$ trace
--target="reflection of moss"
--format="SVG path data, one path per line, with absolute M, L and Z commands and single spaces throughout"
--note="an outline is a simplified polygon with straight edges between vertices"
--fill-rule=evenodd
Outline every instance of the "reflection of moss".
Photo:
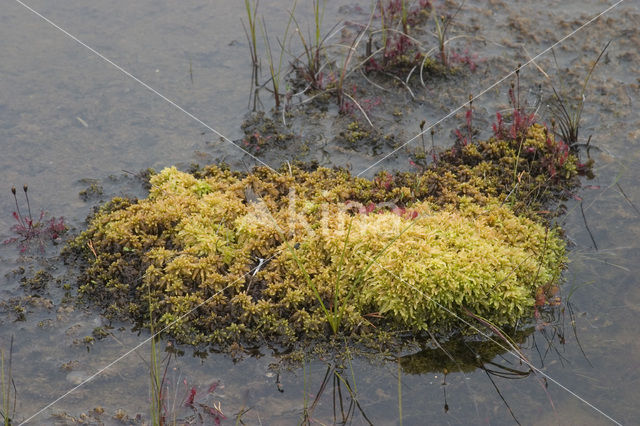
M 490 361 L 505 351 L 503 342 L 502 347 L 491 341 L 470 340 L 460 337 L 440 343 L 442 349 L 437 347 L 426 349 L 416 353 L 398 358 L 399 363 L 404 373 L 409 374 L 423 374 L 433 372 L 472 372 L 484 363 Z M 531 327 L 528 331 L 520 331 L 517 336 L 510 336 L 515 343 L 522 343 L 533 330 Z M 447 354 L 451 355 L 452 359 Z
M 539 207 L 559 190 L 571 185 L 577 171 L 574 155 L 563 160 L 564 171 L 550 178 L 547 170 L 548 152 L 545 131 L 534 125 L 525 142 L 492 140 L 447 151 L 434 167 L 421 174 L 381 174 L 373 180 L 359 179 L 340 169 L 286 167 L 281 174 L 259 167 L 250 174 L 240 174 L 213 165 L 191 175 L 170 167 L 152 177 L 149 198 L 142 200 L 113 199 L 94 216 L 88 229 L 73 244 L 89 264 L 81 278 L 81 292 L 95 298 L 111 315 L 135 318 L 148 326 L 150 309 L 159 328 L 177 321 L 169 331 L 181 341 L 227 346 L 233 342 L 269 340 L 286 344 L 305 338 L 325 336 L 329 327 L 312 289 L 308 287 L 283 238 L 293 246 L 325 304 L 330 305 L 339 275 L 341 301 L 345 299 L 359 272 L 365 270 L 372 257 L 410 226 L 377 261 L 387 272 L 376 266 L 368 269 L 344 312 L 343 332 L 374 336 L 379 332 L 399 329 L 444 331 L 463 328 L 439 304 L 462 316 L 467 309 L 498 325 L 510 324 L 532 312 L 537 290 L 557 280 L 565 260 L 564 245 L 557 232 L 536 222 Z M 269 259 L 255 275 L 251 273 L 260 259 Z M 337 269 L 343 249 L 346 254 L 342 272 Z

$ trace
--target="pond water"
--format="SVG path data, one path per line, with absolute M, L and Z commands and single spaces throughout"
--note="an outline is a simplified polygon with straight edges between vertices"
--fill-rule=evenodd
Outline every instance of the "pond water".
M 431 361 L 437 351 L 425 350 L 423 368 L 402 361 L 356 358 L 339 367 L 324 359 L 307 360 L 302 367 L 279 372 L 271 368 L 279 359 L 266 348 L 258 355 L 192 357 L 190 349 L 171 363 L 168 375 L 177 406 L 194 385 L 200 398 L 212 383 L 219 383 L 205 404 L 218 404 L 231 424 L 240 413 L 243 424 L 298 424 L 306 407 L 312 423 L 327 424 L 346 420 L 352 424 L 580 424 L 635 423 L 640 416 L 637 398 L 640 388 L 640 229 L 639 142 L 640 132 L 640 5 L 626 0 L 558 46 L 521 70 L 521 90 L 544 119 L 551 86 L 571 86 L 576 93 L 591 64 L 608 41 L 613 40 L 588 84 L 580 136 L 584 143 L 589 136 L 596 177 L 565 202 L 567 212 L 559 219 L 572 246 L 561 297 L 570 302 L 555 327 L 542 327 L 522 339 L 522 353 L 550 378 L 513 373 L 528 369 L 509 353 L 482 360 L 485 368 L 458 368 Z M 185 169 L 191 164 L 224 161 L 240 171 L 255 166 L 255 161 L 202 123 L 235 141 L 243 138 L 241 126 L 249 111 L 251 70 L 248 46 L 240 20 L 246 18 L 242 1 L 30 1 L 2 0 L 0 15 L 0 144 L 0 192 L 0 239 L 12 237 L 14 203 L 9 187 L 28 184 L 32 210 L 63 216 L 76 233 L 93 207 L 113 194 L 144 195 L 139 182 L 129 172 L 174 165 Z M 128 353 L 148 337 L 148 331 L 132 331 L 130 323 L 107 323 L 96 309 L 63 303 L 75 284 L 57 255 L 60 246 L 47 245 L 44 252 L 18 253 L 16 245 L 0 245 L 0 348 L 7 353 L 13 336 L 12 373 L 18 394 L 13 424 L 29 419 L 31 424 L 70 424 L 86 412 L 95 417 L 89 424 L 119 424 L 116 415 L 149 419 L 149 344 Z M 600 1 L 466 1 L 450 27 L 451 46 L 478 63 L 474 73 L 465 66 L 457 76 L 427 80 L 425 88 L 415 78 L 409 89 L 391 79 L 370 82 L 354 79 L 373 106 L 368 112 L 382 135 L 392 135 L 392 144 L 354 146 L 333 140 L 359 112 L 341 117 L 332 102 L 325 111 L 294 110 L 289 123 L 296 138 L 287 146 L 275 146 L 255 154 L 273 168 L 293 159 L 347 167 L 368 177 L 383 169 L 407 169 L 419 139 L 378 162 L 417 133 L 422 119 L 432 124 L 528 60 L 616 2 Z M 357 26 L 333 27 L 345 21 L 367 23 L 369 3 L 328 0 L 324 12 L 323 33 L 336 33 L 327 43 L 339 59 L 340 43 L 349 43 Z M 474 100 L 476 125 L 487 137 L 495 112 L 508 107 L 509 78 Z M 261 1 L 259 9 L 274 47 L 288 22 L 289 1 Z M 36 15 L 35 10 L 197 117 L 199 123 Z M 438 126 L 434 142 L 442 148 L 453 143 L 452 130 L 465 122 L 463 109 Z M 304 1 L 295 9 L 302 29 L 312 25 L 312 2 Z M 431 19 L 415 33 L 424 44 L 436 45 Z M 43 290 L 36 282 L 20 285 L 41 269 L 55 277 Z M 453 2 L 436 3 L 439 12 L 454 14 L 458 6 Z M 107 365 L 106 371 L 67 395 L 68 390 Z M 269 113 L 274 101 L 263 89 L 261 108 Z M 87 339 L 98 326 L 111 332 L 102 339 Z M 78 194 L 94 183 L 103 187 L 103 193 Z M 349 396 L 346 383 L 357 386 L 357 407 Z M 262 47 L 262 81 L 268 79 Z

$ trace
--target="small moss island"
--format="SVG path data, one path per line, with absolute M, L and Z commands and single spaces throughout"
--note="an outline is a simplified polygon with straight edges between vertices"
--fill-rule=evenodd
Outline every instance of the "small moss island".
M 149 196 L 143 200 L 115 198 L 90 217 L 88 229 L 71 242 L 66 252 L 78 256 L 84 266 L 80 276 L 80 292 L 103 307 L 110 317 L 132 319 L 142 326 L 162 329 L 182 343 L 226 349 L 235 344 L 271 344 L 289 346 L 299 343 L 326 340 L 334 336 L 373 341 L 391 333 L 417 337 L 424 332 L 469 334 L 476 331 L 453 315 L 470 320 L 475 316 L 500 327 L 529 319 L 554 293 L 566 261 L 565 243 L 558 228 L 551 226 L 550 206 L 579 182 L 578 175 L 590 166 L 579 163 L 576 154 L 542 125 L 534 124 L 509 136 L 506 132 L 483 142 L 461 143 L 442 153 L 428 168 L 416 173 L 380 173 L 372 180 L 355 177 L 343 169 L 329 169 L 306 164 L 286 165 L 278 171 L 258 167 L 250 173 L 233 172 L 224 166 L 208 166 L 186 174 L 172 167 L 151 175 Z

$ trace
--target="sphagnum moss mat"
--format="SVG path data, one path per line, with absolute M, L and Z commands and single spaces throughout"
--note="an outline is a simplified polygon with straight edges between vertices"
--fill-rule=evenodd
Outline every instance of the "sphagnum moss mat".
M 585 168 L 561 141 L 557 141 L 543 126 L 533 125 L 519 135 L 457 146 L 443 153 L 431 167 L 419 173 L 380 173 L 373 181 L 355 177 L 345 170 L 303 166 L 283 168 L 281 173 L 258 167 L 251 173 L 236 173 L 222 166 L 210 166 L 189 174 L 170 167 L 150 177 L 150 195 L 143 200 L 113 199 L 92 216 L 89 226 L 71 245 L 72 252 L 79 253 L 85 265 L 80 281 L 82 292 L 104 307 L 108 315 L 131 318 L 149 327 L 152 320 L 156 329 L 171 324 L 168 332 L 182 342 L 226 347 L 235 342 L 270 342 L 287 345 L 301 340 L 325 338 L 330 335 L 329 313 L 340 313 L 339 332 L 345 336 L 372 337 L 389 331 L 472 332 L 442 307 L 463 317 L 467 311 L 499 327 L 527 318 L 555 288 L 565 264 L 565 244 L 558 229 L 550 226 L 542 211 L 564 191 L 576 186 L 578 170 Z

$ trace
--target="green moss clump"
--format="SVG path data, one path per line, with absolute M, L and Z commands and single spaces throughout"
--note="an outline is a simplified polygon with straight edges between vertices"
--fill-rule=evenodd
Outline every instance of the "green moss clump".
M 527 314 L 534 304 L 536 289 L 548 282 L 556 281 L 564 259 L 564 244 L 555 231 L 549 231 L 525 218 L 515 216 L 510 209 L 494 202 L 481 208 L 467 198 L 462 198 L 458 206 L 439 209 L 427 202 L 412 205 L 412 211 L 418 214 L 414 224 L 395 241 L 377 261 L 358 292 L 359 313 L 378 312 L 399 326 L 417 330 L 452 328 L 459 325 L 459 321 L 451 315 L 465 316 L 465 308 L 498 324 L 513 324 L 519 318 Z M 353 220 L 349 243 L 349 260 L 347 272 L 353 277 L 406 228 L 410 218 L 389 212 L 370 215 L 359 215 Z M 310 243 L 315 247 L 324 246 L 332 256 L 331 263 L 336 263 L 345 237 L 344 223 L 348 219 L 337 214 L 333 219 L 338 225 L 330 230 L 324 238 Z
M 347 125 L 347 130 L 343 132 L 339 135 L 342 137 L 350 144 L 356 144 L 360 141 L 369 137 L 370 135 L 368 131 L 362 129 L 360 123 L 357 121 L 353 121 Z
M 151 177 L 149 197 L 140 201 L 115 198 L 94 215 L 88 228 L 70 245 L 87 263 L 80 280 L 82 293 L 100 303 L 111 316 L 136 319 L 141 325 L 150 326 L 153 318 L 155 329 L 171 325 L 168 332 L 182 342 L 228 347 L 232 342 L 269 342 L 287 345 L 302 340 L 329 336 L 328 322 L 317 296 L 330 309 L 337 297 L 345 305 L 341 328 L 343 334 L 374 337 L 379 333 L 407 330 L 417 334 L 425 330 L 474 332 L 454 317 L 471 312 L 501 327 L 531 315 L 538 295 L 557 282 L 565 262 L 564 243 L 557 230 L 545 226 L 537 209 L 561 190 L 574 185 L 578 167 L 574 154 L 567 154 L 552 176 L 548 172 L 555 151 L 544 128 L 533 125 L 521 141 L 492 140 L 447 151 L 436 165 L 421 174 L 390 174 L 383 171 L 374 180 L 361 179 L 341 169 L 291 167 L 279 173 L 261 167 L 246 175 L 211 165 L 190 175 L 170 167 Z M 370 268 L 371 262 L 388 244 L 392 243 Z M 305 268 L 298 267 L 293 252 Z

